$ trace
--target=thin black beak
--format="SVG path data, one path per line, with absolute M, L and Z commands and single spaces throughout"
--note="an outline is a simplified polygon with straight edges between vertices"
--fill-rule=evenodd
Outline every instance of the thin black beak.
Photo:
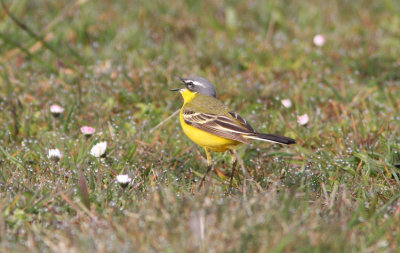
M 175 77 L 178 77 L 182 82 L 182 83 L 186 84 L 184 79 L 178 76 Z
M 178 76 L 175 76 L 180 79 L 181 82 L 182 80 L 182 83 L 186 84 L 184 79 Z M 170 89 L 170 91 L 178 91 L 182 89 L 183 88 L 178 88 L 174 89 Z

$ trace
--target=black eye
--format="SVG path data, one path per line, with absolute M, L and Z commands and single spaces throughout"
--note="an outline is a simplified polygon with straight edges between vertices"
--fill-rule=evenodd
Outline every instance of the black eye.
M 190 82 L 186 83 L 188 89 L 192 89 L 194 85 L 193 82 Z

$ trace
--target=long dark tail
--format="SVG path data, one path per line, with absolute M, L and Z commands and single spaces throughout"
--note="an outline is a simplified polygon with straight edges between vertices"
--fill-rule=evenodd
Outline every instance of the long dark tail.
M 256 133 L 253 135 L 248 135 L 244 136 L 245 138 L 258 140 L 276 143 L 280 144 L 284 144 L 288 145 L 291 144 L 295 144 L 296 142 L 295 140 L 287 137 L 276 135 L 270 134 Z

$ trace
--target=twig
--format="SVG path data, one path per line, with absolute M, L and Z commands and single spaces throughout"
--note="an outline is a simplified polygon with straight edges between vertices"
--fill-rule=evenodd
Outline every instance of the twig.
M 178 110 L 174 112 L 174 113 L 164 120 L 162 121 L 150 130 L 150 134 L 151 133 L 156 129 L 161 126 L 166 122 L 176 115 L 177 114 L 178 114 L 180 110 L 178 108 Z
M 273 32 L 275 24 L 275 19 L 273 15 L 271 15 L 271 18 L 270 18 L 267 30 L 266 39 L 265 37 L 264 45 L 266 46 L 270 43 L 272 35 L 273 35 Z

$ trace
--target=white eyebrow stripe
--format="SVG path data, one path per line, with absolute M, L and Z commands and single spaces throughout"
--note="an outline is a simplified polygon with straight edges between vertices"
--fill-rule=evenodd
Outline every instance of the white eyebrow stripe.
M 191 79 L 191 82 L 193 82 L 194 85 L 197 86 L 205 87 L 206 86 L 202 83 L 197 81 L 193 81 Z

